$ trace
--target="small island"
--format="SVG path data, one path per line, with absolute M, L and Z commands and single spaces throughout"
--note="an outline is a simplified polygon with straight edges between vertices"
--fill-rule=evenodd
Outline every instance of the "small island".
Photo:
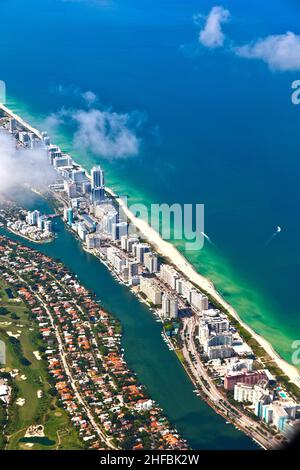
M 55 237 L 52 220 L 54 216 L 47 216 L 42 214 L 36 210 L 30 212 L 21 207 L 19 207 L 14 203 L 3 199 L 0 203 L 0 226 L 4 227 L 13 233 L 35 243 L 48 243 L 53 241 Z

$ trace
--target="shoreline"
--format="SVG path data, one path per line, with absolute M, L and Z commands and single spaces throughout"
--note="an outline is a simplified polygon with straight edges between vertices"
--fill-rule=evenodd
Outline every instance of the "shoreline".
M 229 425 L 229 423 L 237 430 L 243 433 L 261 447 L 262 449 L 266 450 L 270 447 L 265 443 L 258 440 L 250 433 L 248 429 L 240 425 L 223 411 L 221 409 L 209 396 L 207 390 L 202 390 L 201 385 L 197 377 L 194 376 L 189 364 L 184 355 L 181 354 L 181 350 L 165 335 L 164 330 L 161 331 L 161 336 L 167 348 L 174 353 L 181 366 L 189 379 L 195 388 L 194 393 L 204 401 L 207 405 L 213 409 L 215 413 L 224 419 Z M 115 281 L 119 284 L 128 288 L 127 284 L 115 273 L 110 265 L 95 251 L 87 248 L 81 243 L 79 238 L 76 233 L 66 227 L 66 228 L 70 233 L 79 243 L 80 249 L 94 257 L 106 268 Z M 155 322 L 163 323 L 159 313 L 159 310 L 150 305 L 137 291 L 133 291 L 133 289 L 129 288 L 130 290 L 140 303 L 144 304 Z M 174 420 L 174 425 L 177 423 Z
M 139 382 L 135 372 L 130 368 L 123 357 L 121 342 L 122 332 L 120 321 L 98 302 L 93 291 L 85 287 L 70 268 L 59 259 L 55 259 L 46 253 L 38 251 L 20 241 L 12 240 L 5 235 L 1 235 L 1 244 L 11 256 L 1 257 L 1 267 L 4 277 L 8 277 L 8 285 L 12 286 L 21 283 L 22 289 L 21 298 L 32 306 L 37 305 L 35 315 L 32 320 L 46 343 L 47 355 L 47 370 L 51 372 L 52 361 L 60 370 L 60 375 L 53 378 L 59 399 L 73 422 L 76 414 L 82 424 L 79 434 L 83 441 L 91 441 L 90 449 L 103 450 L 103 443 L 110 450 L 121 450 L 126 447 L 123 441 L 126 437 L 126 421 L 122 421 L 123 408 L 115 406 L 110 410 L 112 398 L 108 400 L 97 400 L 97 408 L 90 403 L 90 394 L 100 392 L 98 387 L 103 386 L 103 396 L 114 396 L 115 388 L 110 389 L 113 378 L 119 386 L 119 396 L 126 396 L 129 386 L 134 386 L 139 390 L 138 399 L 150 405 L 158 420 L 162 419 L 164 423 L 158 432 L 152 432 L 150 423 L 152 418 L 147 409 L 136 407 L 135 396 L 122 399 L 122 404 L 135 418 L 145 420 L 149 425 L 145 427 L 150 439 L 158 439 L 165 450 L 188 449 L 187 441 L 179 435 L 177 429 L 168 419 L 162 408 L 150 395 L 146 386 Z M 80 377 L 93 371 L 93 377 L 100 377 L 83 386 L 78 378 L 78 368 L 73 366 L 74 354 L 86 358 L 80 364 Z M 85 344 L 96 345 L 88 348 L 76 343 L 77 333 L 77 322 L 69 321 L 76 316 L 84 320 L 85 330 L 81 334 Z M 110 412 L 121 420 L 118 427 L 106 427 L 106 421 L 100 420 L 103 414 L 107 415 L 107 419 L 111 418 Z M 44 281 L 46 277 L 49 289 L 41 289 L 37 292 L 34 288 L 36 279 Z M 76 345 L 73 349 L 65 347 L 64 334 L 65 330 Z M 143 427 L 133 431 L 137 437 L 132 446 L 140 440 L 145 448 L 142 433 Z M 112 356 L 118 359 L 118 371 L 123 367 L 123 371 L 114 375 L 113 361 Z M 27 277 L 22 270 L 24 263 L 33 267 Z M 87 427 L 81 416 L 84 411 L 89 419 Z M 104 375 L 110 377 L 109 381 L 102 380 Z M 97 328 L 98 323 L 102 325 L 101 333 Z M 170 443 L 167 436 L 171 436 L 175 439 Z M 45 328 L 49 331 L 49 335 L 43 335 Z M 60 387 L 57 385 L 63 381 L 64 385 Z M 78 405 L 71 407 L 70 402 Z M 62 275 L 57 278 L 57 271 Z
M 8 227 L 3 227 L 12 233 L 33 243 L 40 244 L 52 243 L 55 239 L 54 237 L 52 238 L 48 238 L 44 240 L 35 240 L 25 235 L 20 232 L 14 230 Z
M 220 416 L 233 426 L 239 431 L 242 432 L 256 443 L 261 449 L 265 450 L 269 449 L 265 443 L 261 442 L 254 437 L 249 430 L 245 428 L 236 422 L 223 411 L 217 405 L 201 387 L 197 379 L 194 375 L 187 362 L 184 355 L 181 358 L 182 350 L 177 348 L 175 344 L 173 344 L 172 340 L 168 338 L 163 328 L 161 333 L 161 337 L 170 351 L 175 353 L 176 356 L 182 367 L 195 388 L 194 392 L 197 392 L 197 395 Z M 105 266 L 116 281 L 120 284 L 128 287 L 126 283 L 116 274 L 108 263 L 102 259 L 102 257 L 93 250 L 86 247 L 82 244 L 80 244 L 82 249 L 86 252 L 95 257 Z M 163 324 L 163 321 L 159 313 L 159 310 L 150 306 L 146 300 L 137 292 L 130 289 L 140 302 L 147 306 L 154 318 L 156 322 Z M 75 235 L 76 239 L 81 240 Z
M 217 301 L 226 311 L 230 315 L 254 338 L 276 364 L 299 389 L 300 387 L 300 371 L 294 366 L 290 364 L 279 355 L 269 341 L 257 333 L 247 324 L 241 319 L 234 307 L 224 300 L 222 296 L 217 290 L 212 282 L 197 272 L 193 266 L 178 250 L 172 243 L 162 239 L 160 235 L 145 221 L 134 216 L 122 199 L 118 199 L 117 196 L 112 189 L 106 187 L 106 192 L 115 199 L 126 216 L 133 224 L 156 249 L 158 253 L 165 257 L 188 279 L 199 287 L 205 294 L 209 294 L 213 300 Z
M 107 194 L 114 198 L 127 217 L 133 224 L 156 249 L 158 253 L 166 258 L 191 282 L 199 287 L 204 293 L 209 295 L 214 300 L 230 315 L 251 335 L 289 379 L 294 384 L 300 389 L 300 371 L 293 365 L 289 363 L 280 356 L 269 341 L 257 333 L 246 323 L 241 319 L 234 307 L 225 301 L 212 282 L 196 271 L 192 264 L 178 250 L 171 242 L 162 239 L 159 233 L 154 230 L 147 222 L 134 216 L 134 215 L 121 198 L 120 200 L 111 188 L 105 188 Z M 20 117 L 4 105 L 0 103 L 0 108 L 11 117 L 15 119 L 23 126 L 35 134 L 38 138 L 42 138 L 42 134 Z

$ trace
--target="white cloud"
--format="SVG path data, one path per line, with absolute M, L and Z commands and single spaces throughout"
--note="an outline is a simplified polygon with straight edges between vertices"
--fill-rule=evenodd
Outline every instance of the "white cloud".
M 54 181 L 54 173 L 47 160 L 47 155 L 45 151 L 39 150 L 35 150 L 17 149 L 15 139 L 4 131 L 0 131 L 0 194 L 6 194 L 10 189 L 14 189 L 20 186 L 27 185 L 33 186 L 41 188 L 46 186 Z
M 86 105 L 90 106 L 96 103 L 97 99 L 96 95 L 93 91 L 89 90 L 84 92 L 81 91 L 79 87 L 72 85 L 66 85 L 60 84 L 52 88 L 52 91 L 62 96 L 73 96 L 71 97 L 82 99 L 85 103 Z
M 235 48 L 236 54 L 242 57 L 253 59 L 259 59 L 264 61 L 272 70 L 291 71 L 300 70 L 300 35 L 297 35 L 292 32 L 288 32 L 281 35 L 271 35 L 256 41 L 256 42 Z
M 91 107 L 88 109 L 70 109 L 62 108 L 59 112 L 51 114 L 43 123 L 44 128 L 53 136 L 60 125 L 67 125 L 73 131 L 73 146 L 78 150 L 90 152 L 108 160 L 122 159 L 137 156 L 139 153 L 142 140 L 138 135 L 139 131 L 146 119 L 145 116 L 138 112 L 126 113 L 117 113 L 110 110 L 102 110 Z M 95 94 L 95 101 L 97 99 Z
M 48 116 L 43 122 L 43 129 L 46 129 L 49 134 L 52 135 L 56 132 L 57 128 L 64 123 L 63 117 L 63 111 L 59 112 L 61 113 L 53 113 Z
M 73 85 L 57 84 L 59 85 L 52 86 L 51 89 L 52 92 L 64 96 L 72 95 L 76 96 L 80 96 L 83 94 L 82 93 L 79 88 Z
M 139 153 L 142 140 L 139 136 L 139 131 L 146 119 L 146 116 L 136 111 L 128 113 L 119 113 L 115 112 L 110 109 L 99 109 L 99 101 L 97 95 L 92 91 L 81 92 L 79 88 L 75 86 L 69 87 L 60 86 L 56 90 L 63 94 L 67 94 L 70 90 L 73 96 L 81 97 L 86 105 L 86 109 L 78 108 L 80 109 L 62 108 L 59 112 L 53 113 L 44 120 L 43 127 L 53 136 L 60 126 L 65 125 L 73 132 L 73 145 L 76 150 L 80 150 L 92 153 L 106 159 L 111 160 L 122 159 L 137 156 Z
M 83 93 L 82 92 L 82 97 L 88 106 L 94 105 L 97 100 L 97 97 L 95 93 L 91 91 L 87 91 Z
M 72 118 L 76 123 L 78 127 L 74 135 L 74 147 L 86 150 L 110 160 L 130 157 L 135 156 L 139 153 L 140 147 L 140 140 L 137 136 L 134 128 L 131 127 L 132 115 L 127 113 L 121 114 L 108 111 L 103 111 L 96 109 L 90 109 L 89 111 L 81 110 L 72 113 Z M 139 126 L 140 122 L 140 118 L 135 124 L 135 128 Z
M 230 11 L 221 6 L 214 6 L 207 17 L 204 27 L 199 34 L 199 42 L 204 46 L 210 48 L 215 48 L 223 46 L 225 38 L 221 25 L 229 20 L 230 16 Z M 194 17 L 194 20 L 198 20 L 199 17 L 197 18 Z

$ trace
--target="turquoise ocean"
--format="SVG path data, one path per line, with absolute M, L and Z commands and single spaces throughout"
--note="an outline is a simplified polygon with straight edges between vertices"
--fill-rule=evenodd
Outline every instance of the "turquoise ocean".
M 205 0 L 128 0 L 118 1 L 0 0 L 0 77 L 7 85 L 8 105 L 40 128 L 49 115 L 63 108 L 79 109 L 83 105 L 78 92 L 90 90 L 97 94 L 100 109 L 111 109 L 118 113 L 139 113 L 144 121 L 138 132 L 141 142 L 139 156 L 110 162 L 94 155 L 72 150 L 72 129 L 62 127 L 54 133 L 54 140 L 75 155 L 77 160 L 88 167 L 95 163 L 101 163 L 106 170 L 108 183 L 116 192 L 129 194 L 131 202 L 156 203 L 205 203 L 205 231 L 214 243 L 197 252 L 186 252 L 184 243 L 174 242 L 200 272 L 211 279 L 222 294 L 236 309 L 244 321 L 266 338 L 287 361 L 291 361 L 292 342 L 300 338 L 300 309 L 298 299 L 298 286 L 300 277 L 299 208 L 300 142 L 299 138 L 300 108 L 291 104 L 291 82 L 299 78 L 300 72 L 276 72 L 260 61 L 243 59 L 232 53 L 232 44 L 241 45 L 272 34 L 282 34 L 289 30 L 300 34 L 299 16 L 300 4 L 294 0 L 236 1 L 221 2 L 231 13 L 231 19 L 224 27 L 227 36 L 225 49 L 211 51 L 200 47 L 197 41 L 199 27 L 192 18 L 197 13 L 207 14 L 216 2 Z M 129 361 L 193 447 L 228 448 L 244 448 L 253 444 L 220 419 L 192 394 L 192 389 L 179 367 L 160 343 L 158 327 L 139 304 L 133 300 L 102 269 L 106 288 L 101 290 L 100 276 L 97 294 L 104 297 L 106 307 L 122 319 L 121 303 L 117 306 L 116 294 L 126 303 L 124 341 Z M 152 360 L 148 351 L 142 364 L 136 357 L 140 350 L 151 346 L 146 331 L 143 341 L 134 326 L 140 315 L 148 319 L 142 328 L 147 328 L 163 358 L 172 362 L 178 380 L 176 398 L 181 405 L 161 388 L 163 372 L 168 375 L 167 369 L 154 373 Z M 80 269 L 84 280 L 95 290 L 98 278 L 90 280 Z M 278 224 L 283 230 L 270 240 Z M 81 268 L 71 263 L 71 257 L 66 261 L 73 270 Z M 218 436 L 212 436 L 217 428 Z

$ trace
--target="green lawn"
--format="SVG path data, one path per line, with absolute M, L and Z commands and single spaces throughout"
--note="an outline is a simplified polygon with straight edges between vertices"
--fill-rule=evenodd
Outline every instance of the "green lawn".
M 6 371 L 19 370 L 18 374 L 14 381 L 16 388 L 16 396 L 10 408 L 11 419 L 8 428 L 9 441 L 7 447 L 9 449 L 79 449 L 83 447 L 74 428 L 71 424 L 67 413 L 56 405 L 56 398 L 48 394 L 49 387 L 47 369 L 45 360 L 38 360 L 33 353 L 41 343 L 37 336 L 37 326 L 29 317 L 27 308 L 23 302 L 18 302 L 16 298 L 10 299 L 5 290 L 7 286 L 0 278 L 0 312 L 3 308 L 9 312 L 5 315 L 0 315 L 0 339 L 6 343 L 6 363 L 4 367 Z M 28 426 L 35 423 L 44 424 L 46 437 L 56 443 L 50 446 L 35 442 L 31 447 L 20 441 L 23 437 Z M 10 334 L 17 335 L 21 345 L 23 356 L 29 361 L 31 365 L 23 365 L 12 343 Z M 17 406 L 16 401 L 21 398 L 26 400 L 23 406 Z M 38 398 L 38 391 L 42 391 L 42 398 Z

